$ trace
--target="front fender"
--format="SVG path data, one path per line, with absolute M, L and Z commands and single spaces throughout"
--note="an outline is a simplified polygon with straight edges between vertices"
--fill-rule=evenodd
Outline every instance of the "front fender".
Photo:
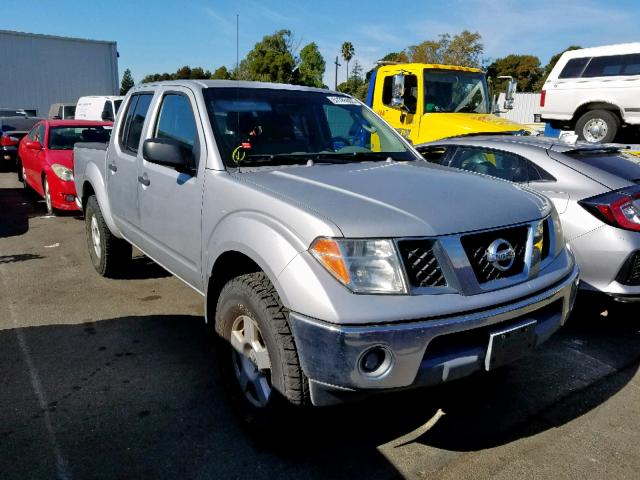
M 82 190 L 78 192 L 84 199 L 87 186 L 87 184 L 92 188 L 95 194 L 104 219 L 112 234 L 119 238 L 123 238 L 123 237 L 114 220 L 111 210 L 103 175 L 98 166 L 94 163 L 87 163 L 84 173 L 84 178 Z
M 209 282 L 215 263 L 220 256 L 226 252 L 232 251 L 244 254 L 251 259 L 262 269 L 272 282 L 278 293 L 284 306 L 289 308 L 289 301 L 286 288 L 283 288 L 279 281 L 279 276 L 285 268 L 296 256 L 300 252 L 305 251 L 308 247 L 298 235 L 277 219 L 256 211 L 237 211 L 221 220 L 209 235 L 206 242 L 206 249 L 204 253 L 206 278 L 205 285 Z

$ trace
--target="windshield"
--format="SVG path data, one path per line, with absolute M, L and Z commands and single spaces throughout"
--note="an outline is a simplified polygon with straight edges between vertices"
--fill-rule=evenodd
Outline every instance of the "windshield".
M 485 75 L 480 72 L 470 72 L 451 70 L 441 70 L 425 69 L 424 73 L 425 95 L 425 113 L 490 113 L 488 97 L 488 92 Z
M 114 101 L 115 113 L 117 113 L 122 103 L 122 100 L 116 100 Z
M 63 109 L 63 115 L 65 119 L 72 118 L 76 115 L 75 114 L 76 106 L 74 105 L 72 106 L 64 106 Z
M 99 142 L 104 143 L 109 142 L 111 129 L 105 128 L 101 126 L 95 127 L 54 127 L 50 130 L 48 148 L 52 150 L 72 150 L 76 142 Z
M 636 161 L 625 155 L 621 152 L 615 153 L 595 152 L 597 153 L 579 152 L 564 152 L 570 157 L 602 170 L 606 172 L 636 183 L 640 182 L 640 164 Z
M 204 93 L 211 122 L 222 157 L 226 165 L 234 166 L 264 160 L 277 164 L 303 162 L 308 160 L 337 161 L 386 160 L 389 156 L 396 160 L 413 160 L 417 159 L 391 127 L 355 99 L 340 94 L 281 89 L 235 88 L 208 88 Z

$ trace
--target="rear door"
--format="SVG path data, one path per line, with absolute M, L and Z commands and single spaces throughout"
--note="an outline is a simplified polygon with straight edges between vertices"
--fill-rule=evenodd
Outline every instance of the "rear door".
M 110 205 L 113 217 L 119 229 L 132 242 L 136 244 L 141 240 L 140 227 L 140 219 L 138 209 L 138 163 L 142 160 L 141 149 L 142 133 L 147 122 L 147 116 L 153 97 L 153 92 L 131 95 L 125 108 L 124 117 L 118 126 L 118 132 L 111 133 L 116 136 L 107 153 L 106 180 Z
M 177 141 L 193 155 L 195 167 L 193 171 L 177 171 L 176 169 L 142 160 L 138 173 L 140 181 L 139 187 L 140 219 L 144 237 L 140 246 L 149 256 L 156 259 L 173 273 L 198 289 L 202 289 L 201 260 L 202 231 L 201 226 L 201 214 L 206 156 L 206 147 L 203 130 L 193 92 L 187 88 L 172 87 L 164 90 L 154 106 L 154 113 L 147 131 L 148 138 L 171 139 Z

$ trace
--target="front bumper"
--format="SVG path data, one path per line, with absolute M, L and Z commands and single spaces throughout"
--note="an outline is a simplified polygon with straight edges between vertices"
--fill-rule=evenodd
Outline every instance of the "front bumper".
M 565 323 L 573 306 L 578 286 L 578 270 L 575 266 L 571 273 L 553 286 L 505 305 L 453 315 L 429 318 L 423 320 L 390 324 L 355 326 L 343 326 L 327 323 L 292 312 L 289 316 L 303 370 L 310 381 L 313 405 L 331 405 L 386 389 L 399 389 L 438 384 L 466 376 L 484 368 L 490 333 L 494 330 L 517 325 L 535 320 L 535 346 L 541 344 Z M 363 372 L 360 366 L 363 353 L 376 345 L 391 353 L 391 364 L 384 374 L 374 377 Z

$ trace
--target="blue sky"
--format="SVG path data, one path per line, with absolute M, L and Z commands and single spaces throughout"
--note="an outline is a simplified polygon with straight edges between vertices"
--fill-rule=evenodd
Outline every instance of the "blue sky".
M 589 0 L 467 0 L 427 1 L 407 0 L 403 2 L 342 0 L 263 0 L 182 0 L 91 1 L 83 0 L 32 0 L 20 2 L 20 8 L 5 10 L 0 16 L 0 29 L 118 41 L 120 74 L 130 67 L 137 82 L 147 73 L 174 71 L 184 64 L 212 69 L 221 65 L 234 66 L 236 54 L 236 13 L 240 14 L 240 58 L 244 56 L 261 37 L 284 27 L 292 30 L 297 44 L 301 47 L 312 40 L 317 43 L 327 63 L 325 83 L 333 87 L 333 62 L 342 42 L 348 39 L 355 45 L 356 58 L 366 69 L 386 53 L 398 50 L 445 32 L 456 33 L 464 29 L 481 32 L 485 47 L 485 58 L 496 58 L 511 53 L 538 55 L 544 65 L 550 56 L 571 44 L 587 46 L 636 41 L 640 41 L 640 3 L 636 0 L 603 1 Z M 345 80 L 344 64 L 340 72 L 340 81 Z

